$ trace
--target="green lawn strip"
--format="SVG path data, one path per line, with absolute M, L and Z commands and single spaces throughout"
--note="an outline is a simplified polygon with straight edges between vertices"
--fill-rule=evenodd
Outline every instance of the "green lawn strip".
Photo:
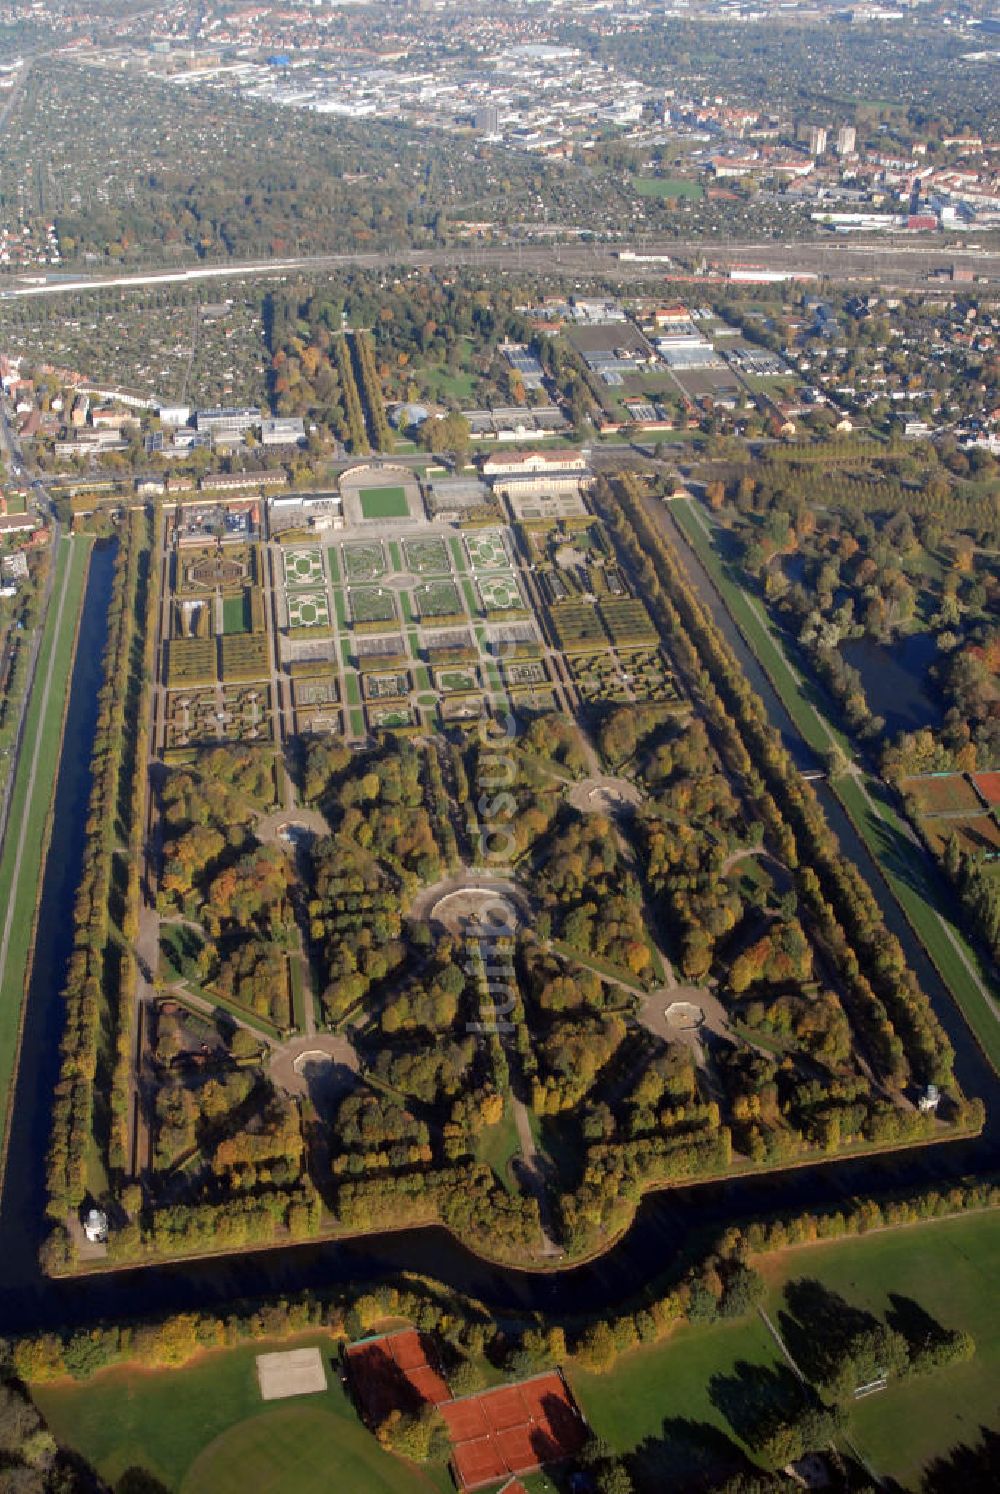
M 476 617 L 480 615 L 480 608 L 473 583 L 468 579 L 463 576 L 461 585 L 467 607 L 471 616 Z
M 360 737 L 365 735 L 365 729 L 364 714 L 361 709 L 352 709 L 349 713 L 350 724 L 351 728 L 351 734 L 356 737 Z
M 366 1494 L 413 1494 L 446 1488 L 442 1472 L 423 1474 L 385 1452 L 359 1421 L 337 1378 L 334 1341 L 323 1334 L 280 1342 L 263 1341 L 209 1354 L 182 1371 L 104 1371 L 85 1384 L 37 1387 L 37 1396 L 58 1437 L 95 1464 L 106 1481 L 114 1484 L 129 1467 L 141 1467 L 175 1494 L 221 1494 L 225 1490 L 302 1494 L 331 1487 L 331 1469 L 337 1469 L 338 1487 Z M 326 1362 L 327 1392 L 277 1405 L 261 1401 L 254 1362 L 258 1353 L 284 1349 L 294 1342 L 294 1347 L 318 1346 Z
M 89 539 L 61 540 L 53 562 L 57 569 L 37 662 L 34 687 L 27 708 L 24 735 L 25 749 L 18 762 L 0 871 L 0 907 L 4 920 L 12 898 L 14 909 L 0 994 L 0 1143 L 6 1126 L 7 1105 L 15 1068 L 27 967 L 44 859 L 45 833 L 58 772 L 64 711 L 69 691 L 77 625 L 81 608 L 91 548 Z M 12 885 L 21 826 L 28 823 L 16 885 Z M 42 718 L 42 703 L 50 662 L 53 669 L 46 713 Z M 37 764 L 33 792 L 29 795 L 33 748 L 37 745 Z M 67 589 L 58 631 L 59 595 L 65 577 Z
M 788 662 L 782 646 L 759 604 L 732 578 L 693 508 L 693 500 L 680 499 L 672 501 L 670 511 L 719 589 L 734 621 L 771 680 L 795 724 L 810 747 L 822 758 L 836 742 L 848 757 L 853 757 L 853 748 L 849 740 L 838 728 L 821 716 L 807 696 L 805 686 Z
M 361 691 L 357 672 L 349 669 L 345 674 L 345 684 L 347 704 L 351 706 L 361 705 Z
M 224 1011 L 261 1036 L 279 1040 L 281 1035 L 277 1027 L 267 1019 L 209 989 L 188 980 L 170 989 L 170 997 L 183 1005 L 187 1001 L 192 1011 L 202 1017 L 207 1015 L 203 1007 L 192 998 L 198 998 L 212 1007 Z
M 292 953 L 289 958 L 289 971 L 291 986 L 292 1005 L 294 1025 L 300 1031 L 305 1030 L 306 1020 L 306 1006 L 304 984 L 304 975 L 302 957 L 297 953 Z
M 461 574 L 467 570 L 467 566 L 462 544 L 461 540 L 453 536 L 449 538 L 449 542 L 454 569 Z
M 993 1211 L 880 1232 L 867 1237 L 794 1250 L 757 1262 L 770 1287 L 767 1311 L 777 1323 L 784 1283 L 801 1278 L 816 1279 L 855 1306 L 866 1308 L 884 1318 L 893 1295 L 915 1302 L 945 1328 L 968 1330 L 976 1340 L 976 1354 L 970 1362 L 891 1385 L 887 1390 L 864 1399 L 850 1407 L 850 1435 L 880 1478 L 899 1481 L 906 1488 L 920 1488 L 927 1463 L 958 1445 L 978 1442 L 981 1428 L 1000 1429 L 996 1392 L 1000 1377 L 1000 1295 L 996 1290 L 996 1264 L 1000 1254 L 1000 1213 Z
M 499 1123 L 483 1130 L 478 1139 L 476 1149 L 477 1160 L 485 1163 L 492 1168 L 508 1192 L 514 1193 L 515 1185 L 509 1174 L 508 1164 L 513 1157 L 519 1154 L 520 1146 L 513 1106 L 508 1098 L 505 1104 L 504 1115 Z
M 179 924 L 161 924 L 160 947 L 164 962 L 162 968 L 164 977 L 180 989 L 170 992 L 182 1003 L 186 995 L 197 998 L 213 1007 L 224 1010 L 261 1034 L 276 1039 L 280 1037 L 279 1029 L 268 1019 L 200 984 L 194 973 L 195 967 L 192 959 L 184 959 L 177 942 L 183 937 L 184 930 Z M 202 1016 L 206 1013 L 192 1001 L 192 1009 Z
M 990 980 L 977 956 L 951 918 L 925 851 L 908 838 L 901 818 L 892 806 L 876 795 L 878 785 L 872 785 L 867 795 L 857 779 L 843 776 L 830 785 L 871 850 L 902 909 L 996 1072 L 1000 1072 L 1000 1022 L 978 982 L 989 991 Z
M 620 983 L 639 993 L 643 993 L 647 989 L 641 979 L 630 972 L 605 961 L 579 951 L 564 942 L 556 940 L 548 940 L 548 945 L 555 953 L 579 965 Z
M 327 550 L 327 557 L 330 579 L 335 584 L 339 583 L 340 579 L 340 570 L 336 551 L 336 547 L 330 546 Z
M 420 658 L 420 646 L 418 631 L 414 630 L 409 632 L 407 636 L 411 657 L 416 660 Z
M 415 620 L 412 607 L 411 598 L 407 592 L 402 591 L 398 593 L 402 614 L 403 620 L 405 624 L 413 624 Z
M 432 691 L 432 684 L 429 672 L 425 665 L 419 663 L 414 671 L 417 691 Z
M 388 546 L 391 567 L 394 572 L 402 573 L 404 569 L 400 545 L 397 541 L 389 541 Z
M 347 600 L 344 591 L 339 588 L 333 588 L 333 595 L 337 624 L 341 631 L 345 631 L 349 627 L 347 612 Z

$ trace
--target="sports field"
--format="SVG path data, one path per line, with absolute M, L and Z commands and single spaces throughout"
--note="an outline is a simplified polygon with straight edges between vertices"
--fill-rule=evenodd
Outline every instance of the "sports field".
M 226 596 L 222 599 L 223 621 L 223 630 L 225 634 L 242 634 L 250 631 L 250 623 L 248 599 L 244 591 L 238 595 Z
M 903 794 L 914 799 L 922 814 L 977 814 L 982 808 L 981 800 L 972 785 L 964 775 L 956 773 L 907 778 L 900 781 L 900 788 Z
M 42 865 L 45 829 L 58 771 L 63 715 L 68 694 L 76 631 L 91 551 L 89 539 L 61 540 L 53 562 L 57 567 L 52 598 L 39 653 L 35 682 L 27 710 L 24 737 L 25 748 L 20 757 L 10 807 L 9 826 L 0 863 L 0 1101 L 0 1148 L 6 1127 L 8 1098 L 15 1064 L 27 962 Z M 5 929 L 8 935 L 5 956 L 1 946 Z M 27 827 L 23 842 L 19 833 L 22 826 Z
M 276 1405 L 261 1400 L 256 1377 L 256 1355 L 268 1348 L 288 1348 L 288 1343 L 256 1343 L 208 1355 L 186 1370 L 130 1374 L 108 1370 L 86 1384 L 38 1388 L 37 1397 L 58 1435 L 94 1463 L 107 1481 L 114 1484 L 129 1467 L 141 1467 L 175 1494 L 307 1494 L 331 1488 L 331 1470 L 336 1470 L 337 1486 L 357 1494 L 439 1494 L 450 1487 L 442 1464 L 424 1473 L 386 1453 L 359 1421 L 330 1363 L 336 1345 L 321 1336 L 295 1340 L 295 1347 L 318 1344 L 327 1362 L 328 1391 Z
M 364 519 L 391 518 L 407 518 L 409 512 L 405 489 L 401 486 L 383 486 L 362 489 L 359 494 L 362 515 Z
M 673 199 L 679 198 L 700 199 L 703 195 L 703 190 L 699 183 L 687 179 L 655 177 L 657 178 L 633 178 L 632 185 L 638 196 L 646 198 Z

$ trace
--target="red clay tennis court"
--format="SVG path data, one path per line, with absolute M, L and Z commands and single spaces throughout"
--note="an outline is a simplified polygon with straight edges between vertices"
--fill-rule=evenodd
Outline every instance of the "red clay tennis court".
M 979 792 L 990 806 L 1000 804 L 1000 772 L 983 772 L 972 775 L 972 781 Z
M 587 1437 L 586 1427 L 560 1373 L 552 1371 L 522 1382 L 440 1405 L 453 1445 L 453 1464 L 460 1488 L 472 1491 L 510 1475 L 527 1473 L 576 1453 Z
M 414 1411 L 423 1403 L 438 1405 L 451 1399 L 451 1392 L 433 1361 L 433 1345 L 427 1337 L 412 1329 L 404 1330 L 354 1345 L 347 1352 L 347 1364 L 357 1399 L 364 1418 L 370 1426 L 376 1427 L 395 1409 Z

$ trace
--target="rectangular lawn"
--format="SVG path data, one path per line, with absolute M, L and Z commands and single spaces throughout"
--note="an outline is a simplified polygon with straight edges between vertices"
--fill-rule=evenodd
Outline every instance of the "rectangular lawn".
M 400 486 L 386 486 L 363 489 L 359 495 L 362 514 L 365 519 L 390 518 L 402 518 L 408 516 L 408 505 L 404 488 Z

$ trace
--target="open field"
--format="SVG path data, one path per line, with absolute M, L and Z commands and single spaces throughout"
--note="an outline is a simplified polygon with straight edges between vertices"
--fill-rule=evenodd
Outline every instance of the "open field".
M 183 1372 L 103 1373 L 86 1385 L 49 1387 L 38 1396 L 59 1435 L 97 1464 L 104 1478 L 115 1482 L 128 1467 L 142 1466 L 175 1494 L 222 1494 L 226 1490 L 302 1494 L 331 1487 L 331 1469 L 336 1468 L 341 1487 L 363 1494 L 429 1494 L 449 1488 L 442 1466 L 425 1475 L 384 1452 L 360 1423 L 329 1363 L 335 1346 L 329 1338 L 297 1339 L 297 1346 L 318 1345 L 327 1362 L 329 1390 L 276 1407 L 261 1400 L 255 1370 L 256 1355 L 268 1345 L 258 1343 L 211 1354 Z
M 703 195 L 703 190 L 699 183 L 687 179 L 663 177 L 646 178 L 638 177 L 632 179 L 632 185 L 638 197 L 660 199 L 700 199 Z
M 1000 1300 L 993 1289 L 996 1254 L 1000 1244 L 1000 1215 L 992 1213 L 930 1223 L 829 1244 L 792 1250 L 757 1262 L 768 1283 L 767 1313 L 780 1326 L 786 1283 L 807 1278 L 884 1317 L 893 1292 L 911 1298 L 946 1328 L 965 1328 L 977 1338 L 977 1353 L 972 1362 L 894 1386 L 852 1407 L 850 1433 L 879 1476 L 895 1478 L 907 1487 L 917 1487 L 923 1465 L 959 1442 L 976 1443 L 981 1425 L 999 1429 L 995 1390 L 1000 1368 Z M 624 1450 L 641 1448 L 637 1464 L 651 1473 L 659 1469 L 680 1483 L 686 1470 L 705 1465 L 705 1451 L 693 1460 L 693 1433 L 716 1446 L 720 1468 L 744 1452 L 725 1413 L 727 1382 L 734 1383 L 740 1362 L 759 1372 L 781 1363 L 776 1345 L 759 1318 L 704 1327 L 684 1326 L 665 1343 L 628 1354 L 610 1374 L 595 1375 L 572 1368 L 569 1380 L 593 1429 Z
M 406 518 L 409 511 L 404 488 L 400 486 L 366 487 L 359 492 L 362 516 L 368 520 L 380 518 Z
M 57 568 L 52 598 L 39 653 L 35 683 L 28 706 L 24 734 L 25 749 L 20 758 L 10 804 L 9 825 L 0 866 L 0 940 L 8 912 L 10 917 L 6 958 L 0 971 L 0 1148 L 6 1127 L 8 1098 L 15 1064 L 22 1004 L 36 902 L 42 868 L 44 832 L 54 792 L 60 754 L 62 718 L 68 694 L 77 625 L 91 551 L 89 540 L 61 540 L 53 560 Z M 28 826 L 15 879 L 20 827 Z M 60 591 L 65 579 L 66 590 L 60 613 Z

